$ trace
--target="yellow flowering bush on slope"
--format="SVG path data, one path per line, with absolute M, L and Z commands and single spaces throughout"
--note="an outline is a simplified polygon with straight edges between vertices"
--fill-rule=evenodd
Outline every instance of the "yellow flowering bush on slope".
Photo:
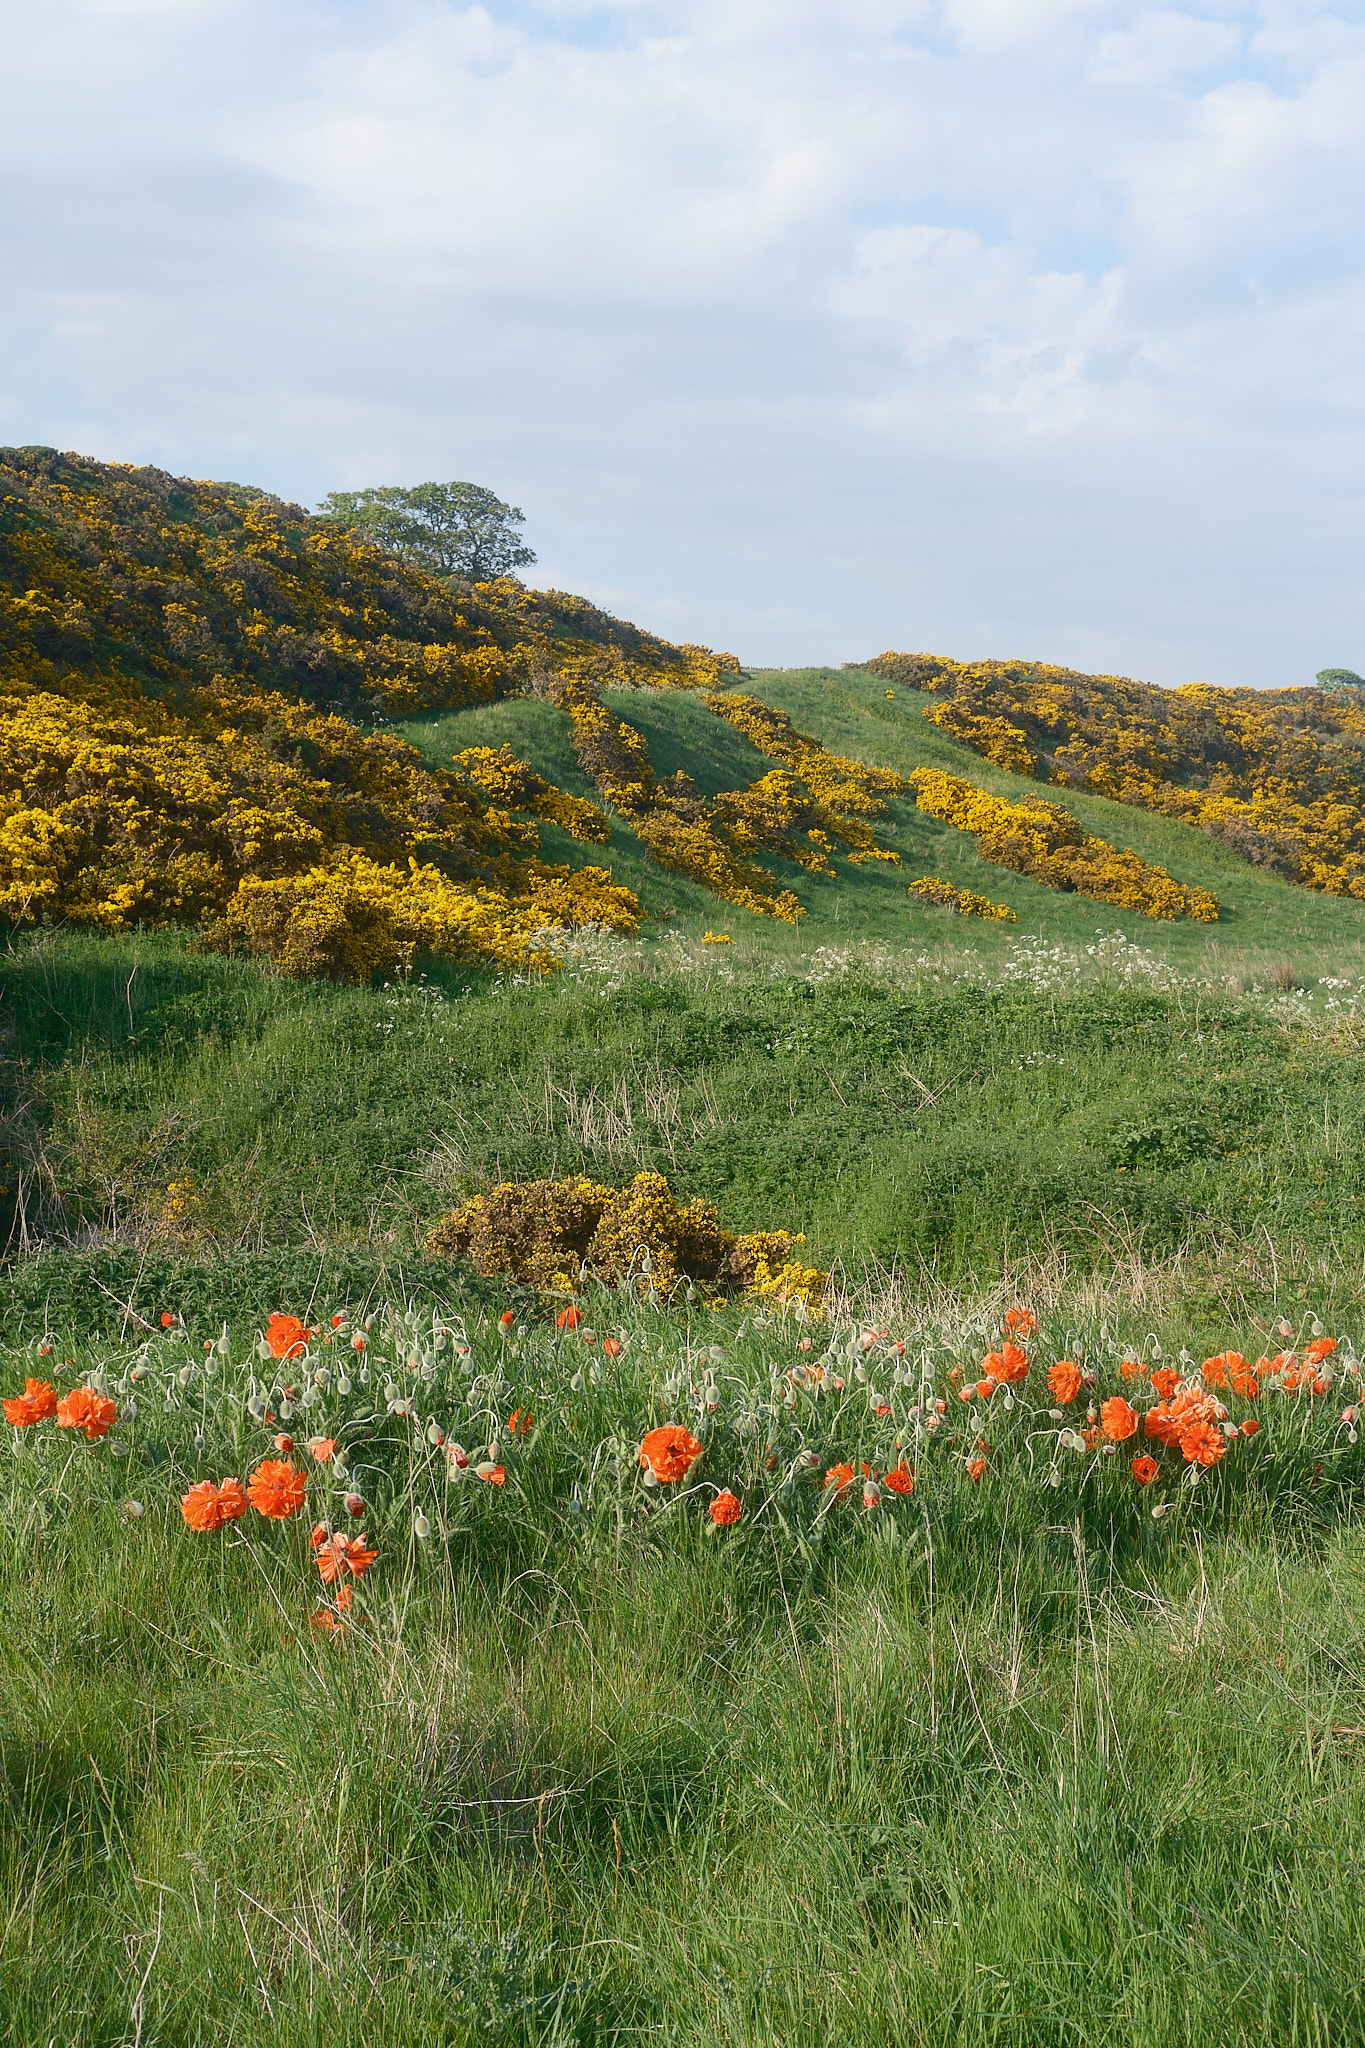
M 508 745 L 497 748 L 468 748 L 456 756 L 456 768 L 491 801 L 510 809 L 525 811 L 557 824 L 572 837 L 584 843 L 608 844 L 611 827 L 602 812 L 590 802 L 559 790 L 522 762 Z
M 896 683 L 929 692 L 940 700 L 926 708 L 925 716 L 999 766 L 1060 786 L 1073 786 L 1200 826 L 1250 861 L 1311 889 L 1365 899 L 1365 706 L 1358 691 L 1325 692 L 1312 687 L 1270 691 L 1210 687 L 1199 682 L 1168 690 L 1119 676 L 1083 674 L 1046 664 L 1018 661 L 960 663 L 936 656 L 886 653 L 860 665 Z
M 959 889 L 942 878 L 926 876 L 909 885 L 909 893 L 934 906 L 947 909 L 962 915 L 976 916 L 990 921 L 1016 921 L 1016 913 L 1007 905 L 994 903 L 979 893 L 966 889 Z
M 682 1281 L 819 1308 L 829 1276 L 790 1257 L 803 1238 L 779 1230 L 734 1236 L 721 1228 L 714 1206 L 696 1197 L 680 1207 L 663 1174 L 643 1171 L 621 1190 L 595 1184 L 584 1177 L 499 1184 L 487 1195 L 472 1198 L 430 1230 L 425 1247 L 434 1256 L 471 1259 L 481 1274 L 506 1274 L 548 1290 L 572 1291 L 582 1271 L 612 1285 L 635 1279 L 646 1291 L 667 1295 Z
M 983 858 L 1044 882 L 1047 886 L 1075 892 L 1159 919 L 1189 918 L 1207 922 L 1217 920 L 1219 904 L 1209 891 L 1180 885 L 1163 869 L 1086 834 L 1071 813 L 1061 806 L 1038 798 L 1012 804 L 940 769 L 917 770 L 910 778 L 920 809 L 974 835 Z

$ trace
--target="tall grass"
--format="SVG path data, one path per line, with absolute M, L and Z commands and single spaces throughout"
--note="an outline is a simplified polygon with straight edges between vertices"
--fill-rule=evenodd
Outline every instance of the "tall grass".
M 1235 1276 L 1290 1293 L 1326 1265 L 1349 1299 L 1365 1248 L 1364 1112 L 1354 992 L 1237 994 L 1227 981 L 1179 979 L 1125 947 L 1111 964 L 1022 947 L 1013 979 L 985 973 L 973 959 L 824 952 L 795 972 L 737 971 L 723 949 L 606 947 L 577 973 L 542 986 L 460 980 L 378 990 L 304 987 L 245 963 L 189 953 L 171 938 L 122 942 L 54 935 L 11 948 L 2 965 L 27 1124 L 8 1180 L 13 1245 L 95 1236 L 146 1250 L 350 1249 L 410 1262 L 433 1218 L 498 1179 L 579 1173 L 616 1184 L 649 1167 L 718 1204 L 727 1227 L 800 1229 L 813 1255 L 859 1282 L 880 1271 L 926 1285 L 993 1285 L 1024 1261 L 1063 1263 L 1073 1276 L 1122 1263 Z
M 1032 1484 L 1023 1459 L 972 1485 L 957 1458 L 920 1446 L 915 1494 L 869 1511 L 772 1474 L 730 1429 L 745 1389 L 797 1353 L 798 1326 L 596 1295 L 586 1304 L 599 1329 L 626 1340 L 619 1360 L 540 1319 L 507 1342 L 448 1302 L 425 1329 L 467 1329 L 471 1358 L 371 1335 L 370 1388 L 339 1397 L 345 1332 L 320 1399 L 287 1426 L 341 1425 L 349 1471 L 316 1492 L 363 1486 L 380 1555 L 340 1638 L 309 1633 L 320 1588 L 302 1525 L 243 1523 L 204 1538 L 184 1528 L 178 1497 L 191 1478 L 249 1464 L 270 1441 L 246 1397 L 308 1376 L 234 1346 L 206 1379 L 197 1332 L 82 1355 L 139 1402 L 100 1444 L 22 1432 L 0 1493 L 11 1570 L 1 1626 L 5 1786 L 2 2040 L 109 2043 L 736 2042 L 1315 2043 L 1358 2039 L 1364 1559 L 1353 1507 L 1362 1472 L 1330 1403 L 1270 1403 L 1247 1451 L 1155 1521 L 1118 1461 L 1074 1460 L 1061 1491 Z M 634 1446 L 663 1399 L 683 1409 L 708 1366 L 724 1390 L 691 1500 L 642 1489 Z M 498 1422 L 507 1486 L 440 1480 L 427 1414 L 471 1440 Z M 851 1377 L 848 1396 L 805 1405 L 785 1425 L 829 1455 L 863 1449 L 867 1426 Z M 745 1520 L 717 1531 L 701 1511 L 711 1484 L 744 1472 Z M 1100 1365 L 1155 1333 L 1069 1331 Z M 962 1327 L 923 1336 L 943 1363 L 982 1338 Z M 530 1439 L 508 1438 L 503 1408 L 533 1399 L 540 1415 Z M 419 1402 L 415 1422 L 378 1398 L 389 1371 Z

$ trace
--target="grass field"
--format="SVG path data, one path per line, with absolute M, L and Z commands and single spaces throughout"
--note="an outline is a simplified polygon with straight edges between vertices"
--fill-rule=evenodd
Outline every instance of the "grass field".
M 0 1279 L 1 1391 L 89 1385 L 118 1411 L 103 1437 L 45 1419 L 9 1430 L 0 1493 L 7 1567 L 1 1620 L 0 2043 L 138 2048 L 456 2044 L 1101 2044 L 1319 2048 L 1363 2039 L 1365 1599 L 1356 1353 L 1365 1285 L 1365 1007 L 1358 992 L 1362 908 L 1281 886 L 1193 830 L 1068 794 L 1089 829 L 1219 893 L 1228 915 L 1213 929 L 1130 920 L 980 862 L 970 841 L 900 803 L 882 832 L 905 866 L 790 879 L 811 910 L 797 932 L 730 908 L 653 866 L 619 819 L 607 858 L 650 913 L 640 942 L 592 941 L 549 983 L 437 966 L 389 989 L 313 986 L 161 936 L 31 935 L 0 957 L 11 1259 Z M 577 1329 L 534 1293 L 422 1254 L 429 1223 L 496 1179 L 582 1172 L 617 1185 L 647 1167 L 717 1204 L 726 1227 L 799 1229 L 835 1284 L 826 1318 L 586 1287 Z M 1126 1361 L 1192 1378 L 1215 1353 L 1300 1357 L 1320 1330 L 1342 1341 L 1312 1384 L 1225 1393 L 1224 1455 L 1207 1469 L 1144 1434 L 1108 1441 L 1090 1416 L 1111 1395 L 1154 1398 Z M 1016 788 L 858 670 L 763 674 L 754 687 L 831 745 L 902 770 L 935 759 L 1002 791 Z M 684 764 L 704 790 L 750 782 L 766 764 L 687 696 L 623 697 L 661 772 Z M 522 700 L 407 726 L 432 759 L 507 738 L 561 787 L 588 795 L 548 706 Z M 298 1515 L 193 1532 L 180 1509 L 190 1485 L 255 1470 L 287 1430 L 308 1492 Z M 979 926 L 910 904 L 905 881 L 932 872 L 1016 905 L 1017 928 Z M 1027 1374 L 966 1399 L 1016 1300 L 1038 1317 Z M 692 1429 L 702 1452 L 683 1480 L 647 1485 L 638 1447 L 662 1422 Z M 374 1564 L 328 1591 L 309 1531 L 366 1533 Z M 273 1310 L 299 1313 L 316 1333 L 306 1362 L 260 1357 L 257 1339 Z M 1066 1358 L 1096 1377 L 1060 1407 L 1045 1374 Z M 707 1514 L 723 1487 L 742 1503 L 732 1527 Z

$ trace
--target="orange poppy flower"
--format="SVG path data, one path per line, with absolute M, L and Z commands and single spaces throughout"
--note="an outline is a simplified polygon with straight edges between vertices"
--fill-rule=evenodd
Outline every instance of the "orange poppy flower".
M 1164 1366 L 1153 1371 L 1151 1378 L 1152 1387 L 1163 1401 L 1169 1401 L 1174 1394 L 1180 1382 L 1180 1375 L 1174 1367 Z
M 1121 1442 L 1135 1434 L 1139 1423 L 1138 1412 L 1121 1396 L 1112 1396 L 1102 1404 L 1100 1412 L 1104 1433 L 1113 1443 Z
M 1047 1385 L 1055 1400 L 1064 1405 L 1069 1404 L 1077 1398 L 1082 1386 L 1082 1377 L 1079 1365 L 1069 1360 L 1058 1360 L 1048 1372 Z
M 1027 1354 L 1018 1345 L 1006 1342 L 999 1351 L 987 1354 L 983 1361 L 983 1371 L 1003 1383 L 1017 1383 L 1026 1377 L 1029 1365 Z
M 306 1497 L 306 1480 L 304 1474 L 295 1470 L 289 1461 L 266 1459 L 249 1475 L 247 1490 L 251 1505 L 262 1515 L 272 1519 L 286 1519 L 303 1509 Z
M 317 1554 L 317 1563 L 324 1582 L 331 1583 L 337 1579 L 344 1565 L 355 1578 L 361 1576 L 376 1559 L 377 1551 L 365 1548 L 364 1531 L 352 1538 L 342 1534 L 330 1534 L 319 1524 L 312 1533 L 311 1544 Z
M 608 1337 L 603 1340 L 602 1348 L 605 1355 L 614 1358 L 620 1355 L 621 1347 L 620 1341 L 614 1337 Z
M 337 1440 L 330 1438 L 320 1438 L 312 1441 L 309 1446 L 314 1461 L 319 1464 L 330 1463 L 334 1458 L 337 1448 Z
M 1079 1432 L 1087 1450 L 1093 1450 L 1099 1447 L 1103 1432 L 1098 1424 L 1088 1424 Z
M 1133 1360 L 1125 1360 L 1120 1363 L 1119 1371 L 1124 1380 L 1147 1379 L 1151 1369 L 1146 1363 Z
M 557 1319 L 557 1327 L 563 1330 L 573 1330 L 578 1328 L 583 1320 L 582 1312 L 575 1304 L 571 1304 L 558 1313 Z
M 334 1330 L 338 1330 L 344 1325 L 346 1318 L 344 1314 L 340 1313 L 336 1313 L 330 1318 L 331 1326 Z
M 678 1425 L 665 1425 L 646 1434 L 639 1451 L 640 1463 L 650 1469 L 659 1482 L 669 1483 L 683 1479 L 692 1465 L 701 1454 L 703 1447 L 686 1429 Z
M 1007 1311 L 1003 1319 L 1003 1328 L 1012 1334 L 1021 1334 L 1026 1336 L 1033 1333 L 1037 1328 L 1037 1319 L 1031 1312 L 1024 1308 L 1016 1306 Z
M 1228 1386 L 1230 1373 L 1234 1371 L 1246 1372 L 1249 1368 L 1246 1359 L 1236 1352 L 1227 1352 L 1207 1359 L 1201 1369 L 1201 1375 L 1206 1386 L 1221 1388 Z
M 837 1500 L 845 1498 L 851 1491 L 855 1476 L 855 1467 L 850 1463 L 841 1463 L 827 1470 L 824 1480 L 825 1489 L 834 1488 L 833 1497 Z
M 208 1480 L 196 1482 L 182 1498 L 182 1516 L 191 1529 L 202 1533 L 212 1531 L 245 1514 L 249 1503 L 240 1480 L 229 1476 L 219 1486 Z
M 176 1319 L 174 1314 L 169 1311 L 163 1311 L 160 1318 L 162 1329 L 168 1329 L 173 1327 Z
M 78 1387 L 56 1404 L 55 1414 L 58 1425 L 64 1428 L 83 1428 L 88 1439 L 93 1440 L 106 1435 L 117 1415 L 117 1405 L 113 1400 L 87 1387 Z
M 894 1493 L 905 1496 L 913 1492 L 914 1482 L 914 1468 L 908 1465 L 902 1460 L 898 1465 L 886 1473 L 884 1483 Z
M 1305 1358 L 1316 1364 L 1320 1362 L 1331 1355 L 1337 1349 L 1337 1339 L 1325 1336 L 1314 1339 L 1304 1347 Z
M 1207 1467 L 1217 1464 L 1225 1454 L 1226 1440 L 1222 1432 L 1210 1422 L 1198 1421 L 1190 1424 L 1182 1431 L 1179 1440 L 1185 1460 Z
M 975 1390 L 979 1399 L 988 1399 L 995 1390 L 998 1383 L 994 1378 L 988 1376 L 978 1381 Z
M 1250 1437 L 1258 1433 L 1261 1426 L 1259 1420 L 1252 1418 L 1242 1422 L 1240 1428 L 1243 1436 Z
M 1245 1359 L 1241 1359 L 1235 1366 L 1230 1362 L 1228 1380 L 1231 1390 L 1243 1398 L 1257 1399 L 1261 1390 L 1259 1380 L 1251 1367 Z
M 283 1456 L 288 1456 L 295 1449 L 295 1440 L 286 1433 L 278 1433 L 274 1440 L 276 1450 Z
M 1174 1443 L 1178 1434 L 1178 1424 L 1168 1401 L 1163 1401 L 1143 1416 L 1143 1431 L 1148 1438 L 1167 1444 Z
M 512 1435 L 527 1435 L 534 1428 L 535 1418 L 532 1410 L 519 1408 L 509 1417 L 508 1428 Z
M 362 1496 L 353 1492 L 346 1495 L 344 1504 L 347 1512 L 352 1518 L 358 1518 L 364 1515 L 366 1511 L 366 1504 Z
M 266 1342 L 273 1356 L 282 1359 L 291 1359 L 302 1355 L 306 1352 L 309 1340 L 317 1334 L 316 1329 L 305 1326 L 298 1317 L 276 1312 L 269 1316 L 265 1333 Z
M 505 1467 L 501 1464 L 494 1464 L 490 1461 L 485 1461 L 474 1467 L 475 1474 L 489 1483 L 500 1486 L 505 1485 Z
M 58 1401 L 55 1391 L 50 1383 L 26 1377 L 24 1395 L 4 1400 L 4 1411 L 7 1421 L 17 1427 L 24 1427 L 52 1417 L 57 1413 Z
M 718 1526 L 728 1526 L 738 1522 L 742 1513 L 742 1503 L 729 1489 L 720 1492 L 708 1506 L 707 1513 Z
M 1131 1470 L 1136 1483 L 1145 1487 L 1159 1476 L 1160 1468 L 1157 1461 L 1147 1453 L 1131 1460 Z
M 983 1456 L 979 1456 L 968 1464 L 967 1469 L 968 1475 L 973 1484 L 979 1484 L 988 1469 L 988 1459 Z

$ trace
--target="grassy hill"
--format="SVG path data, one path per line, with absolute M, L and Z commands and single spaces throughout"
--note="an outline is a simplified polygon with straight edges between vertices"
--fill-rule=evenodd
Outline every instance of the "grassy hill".
M 1021 931 L 1079 946 L 1116 927 L 1189 973 L 1204 965 L 1267 975 L 1280 965 L 1308 978 L 1358 971 L 1365 932 L 1365 906 L 1350 899 L 1315 895 L 1254 866 L 1198 828 L 1083 792 L 1048 791 L 1098 837 L 1159 863 L 1180 879 L 1213 890 L 1223 907 L 1215 927 L 1149 920 L 1051 889 L 985 861 L 970 837 L 919 812 L 909 798 L 893 802 L 880 836 L 901 856 L 901 868 L 839 866 L 837 882 L 810 877 L 774 857 L 773 864 L 806 911 L 796 934 L 741 909 L 717 905 L 713 896 L 652 866 L 626 820 L 614 818 L 610 857 L 613 873 L 636 891 L 650 916 L 675 918 L 689 931 L 721 925 L 744 947 L 789 958 L 818 946 L 861 940 L 915 950 L 943 943 L 969 944 L 989 957 L 1002 957 Z M 992 765 L 921 717 L 930 697 L 901 686 L 889 702 L 883 679 L 861 669 L 746 671 L 745 688 L 783 711 L 830 749 L 907 775 L 923 765 L 940 766 L 1014 800 L 1036 793 L 1036 783 Z M 768 764 L 740 733 L 709 716 L 697 699 L 672 692 L 607 692 L 612 707 L 644 734 L 661 773 L 685 766 L 706 794 L 753 782 Z M 398 729 L 436 766 L 470 745 L 510 745 L 558 786 L 591 796 L 552 707 L 535 701 L 513 700 L 401 721 Z M 1017 927 L 961 922 L 908 896 L 906 882 L 928 872 L 1013 906 Z

